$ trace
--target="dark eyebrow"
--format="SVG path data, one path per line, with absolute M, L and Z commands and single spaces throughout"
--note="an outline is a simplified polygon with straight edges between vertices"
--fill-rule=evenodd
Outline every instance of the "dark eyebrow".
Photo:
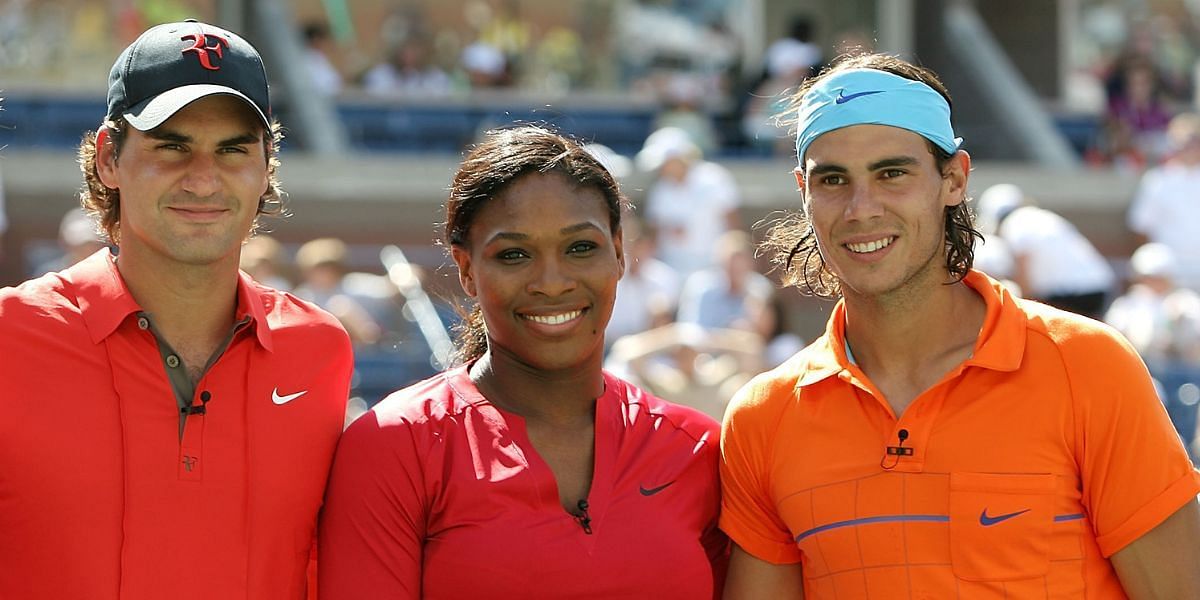
M 261 139 L 259 135 L 247 133 L 218 142 L 218 146 L 221 147 L 235 146 L 260 143 Z
M 904 166 L 914 166 L 919 164 L 918 158 L 909 156 L 900 156 L 881 159 L 868 165 L 868 171 L 876 171 L 881 169 Z M 834 164 L 822 164 L 813 167 L 809 172 L 809 176 L 814 176 L 831 173 L 846 173 L 847 169 L 842 166 Z
M 809 172 L 809 176 L 813 176 L 831 173 L 846 173 L 847 169 L 839 165 L 831 164 L 821 164 L 812 168 Z
M 867 170 L 874 171 L 886 168 L 904 166 L 914 166 L 919 164 L 918 158 L 907 156 L 901 156 L 883 159 L 869 165 Z
M 577 224 L 568 226 L 560 229 L 560 234 L 566 236 L 586 230 L 602 231 L 598 226 L 590 222 L 582 222 Z M 499 240 L 526 241 L 530 239 L 529 235 L 523 233 L 511 232 L 498 232 L 486 241 L 489 243 Z
M 164 141 L 180 143 L 189 143 L 193 141 L 192 137 L 174 131 L 157 128 L 146 132 L 147 136 L 153 139 Z M 261 139 L 258 135 L 251 133 L 244 133 L 218 142 L 218 147 L 225 147 L 259 143 Z
M 567 235 L 577 233 L 581 231 L 589 229 L 597 231 L 603 231 L 593 223 L 589 222 L 583 222 L 560 229 L 560 234 Z
M 155 128 L 145 133 L 147 137 L 158 140 L 165 141 L 185 143 L 192 141 L 192 138 L 176 132 L 159 128 Z
M 529 235 L 525 234 L 513 232 L 499 232 L 491 237 L 488 241 L 488 243 L 498 240 L 503 240 L 524 241 L 529 239 Z

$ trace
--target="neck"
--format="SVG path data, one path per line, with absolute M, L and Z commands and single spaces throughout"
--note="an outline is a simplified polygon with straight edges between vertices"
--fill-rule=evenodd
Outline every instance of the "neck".
M 470 367 L 470 377 L 483 395 L 495 405 L 530 420 L 551 421 L 564 424 L 582 422 L 591 423 L 596 399 L 604 393 L 604 384 L 599 357 L 590 360 L 587 364 L 567 369 L 555 370 L 539 369 L 522 362 L 507 352 L 496 350 L 494 346 Z
M 896 294 L 892 297 L 862 297 L 847 293 L 845 308 L 846 319 L 845 334 L 856 361 L 868 376 L 906 374 L 910 378 L 939 366 L 950 358 L 965 358 L 973 347 L 986 315 L 986 304 L 980 296 L 962 282 L 946 285 L 939 282 L 931 286 L 922 286 L 923 293 Z M 944 370 L 931 374 L 939 378 L 944 374 Z
M 228 332 L 234 322 L 237 299 L 237 259 L 205 265 L 186 265 L 163 260 L 158 256 L 122 248 L 117 260 L 117 268 L 131 294 L 142 308 L 153 315 L 156 328 L 173 346 L 183 339 L 211 342 L 215 346 Z

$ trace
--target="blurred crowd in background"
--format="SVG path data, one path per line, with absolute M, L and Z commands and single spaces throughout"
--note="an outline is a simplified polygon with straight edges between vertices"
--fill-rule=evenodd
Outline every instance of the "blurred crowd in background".
M 296 2 L 297 23 L 315 87 L 331 97 L 454 97 L 494 88 L 549 94 L 592 89 L 653 97 L 660 105 L 652 130 L 635 156 L 624 156 L 597 144 L 591 148 L 620 180 L 638 171 L 652 181 L 624 230 L 628 266 L 608 334 L 608 368 L 671 401 L 694 405 L 719 418 L 732 392 L 754 374 L 778 364 L 804 346 L 780 298 L 796 292 L 779 289 L 755 249 L 756 229 L 739 218 L 743 194 L 722 160 L 733 145 L 784 158 L 795 153 L 786 125 L 777 124 L 787 93 L 837 55 L 853 49 L 871 50 L 872 39 L 865 31 L 817 32 L 809 15 L 793 15 L 785 35 L 767 44 L 761 63 L 745 67 L 738 40 L 726 25 L 739 2 L 720 0 L 618 2 L 582 1 L 529 20 L 530 5 L 517 0 L 476 1 L 457 3 L 397 3 L 369 27 L 321 2 Z M 1200 390 L 1195 383 L 1200 367 L 1200 118 L 1194 114 L 1200 40 L 1195 2 L 1168 3 L 1083 1 L 1062 112 L 1094 115 L 1096 126 L 1080 150 L 1087 165 L 1132 171 L 1142 181 L 1127 213 L 1127 226 L 1142 244 L 1129 256 L 1105 256 L 1069 221 L 1038 204 L 1037 192 L 1006 183 L 980 191 L 975 206 L 985 241 L 978 250 L 977 266 L 1024 295 L 1106 321 L 1124 334 L 1148 362 L 1182 434 L 1191 437 Z M 358 368 L 354 388 L 363 409 L 387 393 L 439 368 L 445 338 L 456 322 L 454 289 L 417 293 L 428 273 L 371 249 L 331 237 L 287 245 L 261 234 L 247 242 L 242 268 L 263 282 L 317 303 L 342 319 L 356 346 Z M 16 0 L 0 5 L 0 68 L 11 83 L 55 85 L 68 89 L 101 89 L 110 57 L 148 24 L 190 17 L 213 18 L 214 2 L 35 2 Z M 74 209 L 63 217 L 57 245 L 34 253 L 27 276 L 61 269 L 105 244 L 83 212 Z M 428 305 L 432 305 L 440 333 L 431 333 Z M 118 38 L 107 31 L 115 10 Z M 0 185 L 0 236 L 5 225 Z M 378 260 L 353 259 L 363 254 L 380 255 Z

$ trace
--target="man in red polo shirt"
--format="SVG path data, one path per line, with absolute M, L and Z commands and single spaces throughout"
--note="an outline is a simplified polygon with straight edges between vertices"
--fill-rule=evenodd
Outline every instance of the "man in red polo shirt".
M 728 409 L 722 432 L 722 528 L 735 543 L 727 579 L 726 598 L 772 598 L 1200 598 L 1200 477 L 1194 470 L 1136 353 L 1116 332 L 1097 322 L 1018 298 L 971 266 L 976 233 L 965 202 L 970 162 L 951 126 L 949 96 L 935 74 L 891 56 L 865 55 L 847 59 L 801 86 L 796 98 L 800 187 L 805 211 L 775 226 L 766 242 L 785 271 L 785 282 L 817 295 L 839 298 L 824 335 L 783 365 L 744 386 Z
M 102 250 L 72 267 L 0 292 L 0 599 L 303 598 L 316 519 L 333 451 L 342 426 L 352 361 L 347 335 L 331 316 L 288 295 L 260 285 L 238 271 L 239 250 L 261 215 L 278 211 L 280 198 L 276 176 L 279 125 L 270 118 L 267 79 L 258 52 L 237 34 L 193 21 L 156 26 L 143 34 L 120 55 L 109 76 L 108 114 L 98 131 L 85 137 L 79 153 L 87 185 L 81 199 L 119 251 Z

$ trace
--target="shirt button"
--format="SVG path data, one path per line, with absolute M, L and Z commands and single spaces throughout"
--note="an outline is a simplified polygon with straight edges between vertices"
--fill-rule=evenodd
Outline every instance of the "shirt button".
M 167 356 L 166 360 L 166 364 L 171 368 L 176 368 L 179 366 L 180 362 L 179 358 L 173 354 Z
M 149 328 L 149 320 L 145 317 L 138 317 L 137 324 L 140 329 L 145 330 Z

